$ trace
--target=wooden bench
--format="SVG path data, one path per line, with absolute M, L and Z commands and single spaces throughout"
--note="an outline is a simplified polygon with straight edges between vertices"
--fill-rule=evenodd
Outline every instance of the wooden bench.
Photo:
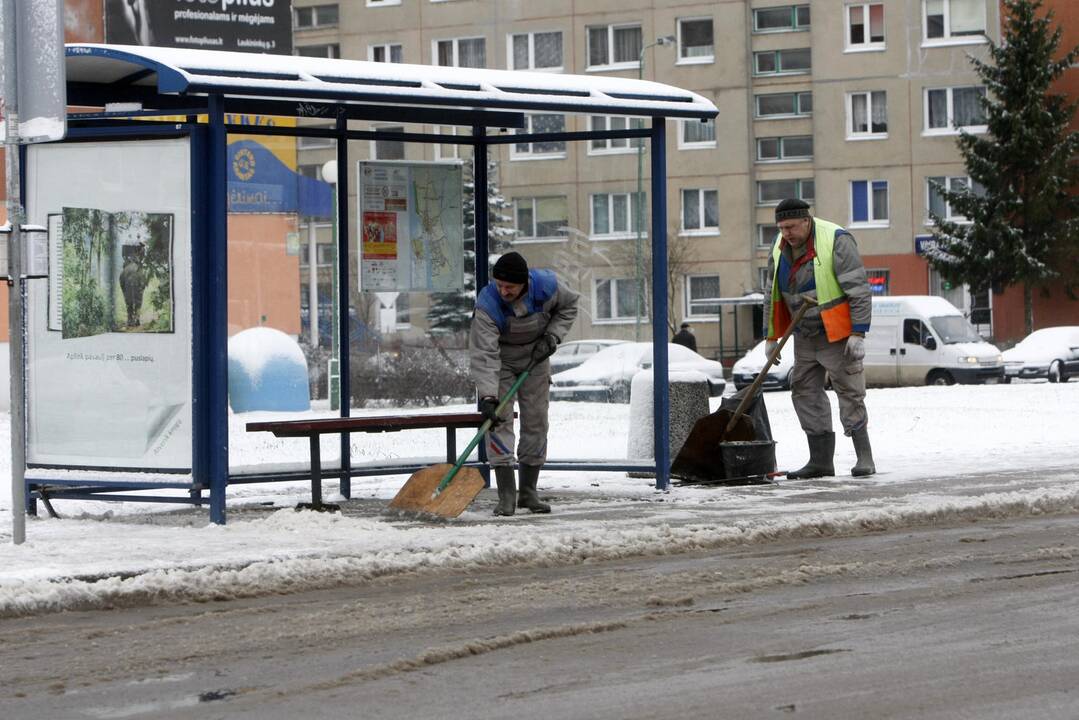
M 375 416 L 272 421 L 246 423 L 247 432 L 271 432 L 274 436 L 283 438 L 308 437 L 310 447 L 310 474 L 312 493 L 312 503 L 308 506 L 315 510 L 332 509 L 322 503 L 321 481 L 322 477 L 320 449 L 320 435 L 359 432 L 373 433 L 392 432 L 414 429 L 446 428 L 446 457 L 449 464 L 457 461 L 456 430 L 462 428 L 479 428 L 484 422 L 484 416 L 477 412 L 455 413 Z M 480 460 L 486 460 L 481 443 Z

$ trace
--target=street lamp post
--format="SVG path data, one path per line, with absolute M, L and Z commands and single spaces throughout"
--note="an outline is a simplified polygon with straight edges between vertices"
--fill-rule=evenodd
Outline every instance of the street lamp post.
M 634 202 L 635 208 L 636 239 L 635 246 L 636 311 L 635 328 L 635 341 L 640 341 L 640 329 L 642 313 L 644 308 L 643 257 L 643 242 L 642 229 L 643 207 L 643 162 L 644 142 L 643 138 L 637 138 L 637 188 Z M 643 79 L 644 59 L 646 50 L 653 47 L 671 45 L 675 43 L 675 35 L 665 35 L 657 38 L 654 42 L 645 45 L 640 49 L 638 67 L 638 79 Z

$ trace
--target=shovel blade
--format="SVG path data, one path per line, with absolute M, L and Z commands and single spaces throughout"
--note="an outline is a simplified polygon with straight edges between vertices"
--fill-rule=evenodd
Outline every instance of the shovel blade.
M 441 493 L 436 494 L 437 488 L 446 474 L 453 468 L 452 464 L 446 463 L 426 467 L 413 474 L 389 504 L 390 509 L 427 513 L 449 518 L 456 518 L 466 509 L 485 486 L 484 480 L 478 469 L 470 467 L 461 468 Z

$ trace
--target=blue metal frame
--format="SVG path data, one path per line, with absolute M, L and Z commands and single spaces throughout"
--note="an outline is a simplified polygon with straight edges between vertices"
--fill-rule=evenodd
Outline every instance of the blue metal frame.
M 652 243 L 653 352 L 654 451 L 655 455 L 656 489 L 665 490 L 669 487 L 670 452 L 669 443 L 669 402 L 668 363 L 667 302 L 668 286 L 667 253 L 666 158 L 666 139 L 665 118 L 659 117 L 653 119 L 650 144 L 651 149 Z

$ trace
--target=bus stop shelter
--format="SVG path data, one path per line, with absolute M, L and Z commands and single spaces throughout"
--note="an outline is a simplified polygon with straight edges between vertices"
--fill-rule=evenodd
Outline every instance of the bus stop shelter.
M 24 149 L 24 201 L 29 222 L 47 226 L 59 271 L 63 252 L 85 252 L 82 272 L 102 275 L 123 266 L 128 239 L 71 249 L 53 240 L 65 224 L 84 223 L 86 237 L 106 237 L 110 228 L 141 228 L 154 237 L 167 237 L 174 289 L 157 335 L 137 338 L 87 319 L 81 324 L 69 320 L 68 308 L 81 307 L 51 271 L 48 285 L 30 288 L 27 306 L 28 510 L 47 485 L 52 496 L 203 504 L 208 499 L 211 521 L 225 522 L 225 490 L 229 483 L 252 481 L 229 475 L 228 412 L 228 175 L 227 140 L 229 132 L 334 139 L 338 168 L 350 168 L 349 139 L 469 145 L 473 150 L 476 197 L 486 197 L 488 152 L 495 145 L 512 143 L 642 138 L 650 153 L 651 318 L 655 373 L 667 375 L 666 120 L 708 120 L 718 113 L 713 103 L 696 94 L 660 83 L 612 77 L 484 70 L 165 48 L 72 44 L 66 47 L 67 94 L 70 107 L 66 140 Z M 341 416 L 349 416 L 349 343 L 350 173 L 341 171 L 336 186 Z M 538 112 L 651 118 L 650 127 L 549 133 L 528 132 L 527 114 Z M 667 488 L 669 464 L 667 382 L 654 383 L 655 472 L 657 488 Z M 477 201 L 475 213 L 476 288 L 488 283 L 488 208 Z M 470 136 L 358 129 L 354 123 L 384 121 L 459 127 L 471 131 Z M 641 470 L 641 464 L 623 460 L 598 463 L 549 462 L 547 469 Z M 227 120 L 233 114 L 294 118 L 295 126 L 234 125 Z M 341 493 L 348 498 L 352 468 L 347 437 L 341 436 Z M 137 210 L 137 224 L 104 211 L 127 207 Z M 104 209 L 87 215 L 69 211 L 89 206 Z

